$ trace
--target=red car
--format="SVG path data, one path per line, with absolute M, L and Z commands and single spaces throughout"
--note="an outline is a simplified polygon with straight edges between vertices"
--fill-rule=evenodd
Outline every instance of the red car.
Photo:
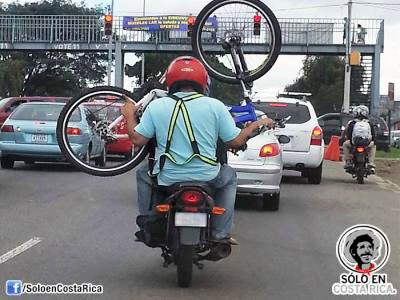
M 17 107 L 21 104 L 29 102 L 60 102 L 64 103 L 68 102 L 70 98 L 66 97 L 50 97 L 32 96 L 29 96 L 25 97 L 11 97 L 0 100 L 0 127 L 2 126 L 4 122 L 8 117 L 15 109 Z
M 103 108 L 108 104 L 103 102 L 98 104 L 94 101 L 85 104 L 96 116 L 99 120 L 104 119 L 112 121 L 121 115 L 121 107 L 124 105 L 120 103 L 114 103 L 106 108 Z M 107 153 L 110 154 L 116 154 L 123 155 L 127 158 L 131 157 L 133 152 L 132 141 L 128 138 L 119 138 L 113 142 L 106 145 Z M 127 135 L 128 132 L 125 120 L 116 125 L 114 133 L 120 135 Z

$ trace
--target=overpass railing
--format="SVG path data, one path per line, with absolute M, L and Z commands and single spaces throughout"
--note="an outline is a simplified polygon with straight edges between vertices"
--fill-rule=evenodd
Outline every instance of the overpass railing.
M 65 15 L 0 15 L 0 42 L 16 43 L 37 42 L 58 43 L 56 42 L 92 43 L 107 42 L 108 38 L 104 33 L 103 16 Z M 344 19 L 304 18 L 293 19 L 285 18 L 279 20 L 282 31 L 282 39 L 284 44 L 319 45 L 343 45 L 346 38 L 344 34 L 345 23 Z M 113 29 L 115 37 L 125 42 L 140 43 L 191 43 L 186 31 L 163 31 L 151 32 L 132 31 L 123 29 L 123 16 L 114 16 Z M 354 19 L 352 25 L 353 32 L 351 38 L 353 44 L 359 44 L 372 45 L 376 44 L 378 36 L 383 25 L 383 20 L 377 19 Z M 263 42 L 263 38 L 268 37 L 266 25 L 262 27 L 261 36 L 253 36 L 252 22 L 247 20 L 235 19 L 235 26 L 242 29 L 245 36 L 245 42 L 250 44 Z M 218 19 L 218 26 L 217 35 L 222 29 L 232 25 L 232 20 Z

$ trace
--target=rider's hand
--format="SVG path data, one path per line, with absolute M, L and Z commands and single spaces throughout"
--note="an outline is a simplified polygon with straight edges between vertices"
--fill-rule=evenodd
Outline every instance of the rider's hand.
M 125 103 L 123 107 L 122 105 L 121 111 L 122 115 L 127 119 L 127 118 L 132 117 L 134 116 L 138 108 L 130 101 L 130 98 L 125 95 L 124 96 Z

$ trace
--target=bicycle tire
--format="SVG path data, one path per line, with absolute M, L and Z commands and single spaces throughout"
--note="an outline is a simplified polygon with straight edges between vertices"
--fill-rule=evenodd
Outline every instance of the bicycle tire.
M 257 69 L 254 73 L 250 74 L 242 80 L 246 82 L 251 82 L 265 75 L 272 67 L 275 63 L 279 55 L 282 43 L 281 31 L 279 23 L 276 17 L 270 8 L 262 2 L 258 0 L 214 0 L 204 7 L 196 18 L 196 22 L 193 29 L 192 39 L 191 39 L 193 51 L 196 57 L 202 61 L 208 71 L 210 76 L 226 83 L 235 84 L 239 83 L 241 79 L 231 76 L 225 75 L 219 72 L 212 67 L 210 65 L 204 57 L 204 52 L 201 46 L 202 43 L 201 38 L 201 30 L 200 30 L 207 20 L 208 17 L 217 9 L 225 5 L 239 3 L 246 4 L 254 8 L 258 9 L 268 22 L 271 29 L 271 33 L 273 34 L 273 45 L 268 59 L 261 68 Z
M 148 153 L 148 146 L 146 145 L 141 148 L 138 153 L 125 163 L 119 166 L 109 169 L 104 169 L 84 164 L 73 152 L 67 141 L 67 136 L 66 132 L 68 115 L 72 113 L 89 95 L 103 94 L 107 93 L 120 96 L 122 95 L 126 95 L 132 99 L 138 98 L 135 95 L 128 91 L 121 88 L 110 86 L 101 86 L 87 89 L 77 96 L 72 98 L 63 108 L 58 119 L 56 133 L 59 146 L 63 154 L 71 164 L 80 170 L 91 175 L 104 177 L 120 175 L 129 171 L 135 167 L 144 160 Z

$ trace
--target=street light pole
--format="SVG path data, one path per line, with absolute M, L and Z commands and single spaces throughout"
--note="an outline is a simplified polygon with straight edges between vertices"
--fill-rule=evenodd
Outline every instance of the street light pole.
M 112 33 L 109 37 L 108 57 L 107 77 L 108 79 L 108 86 L 111 86 L 111 77 L 112 59 L 112 44 L 113 30 Z M 113 18 L 114 21 L 114 0 L 112 0 L 111 5 L 111 15 Z
M 143 86 L 145 79 L 145 55 L 146 54 L 142 53 L 142 57 L 141 72 L 141 83 Z M 145 1 L 147 0 L 143 0 L 143 16 L 145 16 Z
M 351 71 L 350 58 L 352 38 L 351 35 L 352 11 L 352 0 L 348 0 L 348 14 L 346 26 L 345 30 L 346 32 L 346 41 L 345 68 L 344 91 L 344 97 L 343 110 L 345 113 L 349 113 L 350 105 L 350 100 L 351 78 Z

